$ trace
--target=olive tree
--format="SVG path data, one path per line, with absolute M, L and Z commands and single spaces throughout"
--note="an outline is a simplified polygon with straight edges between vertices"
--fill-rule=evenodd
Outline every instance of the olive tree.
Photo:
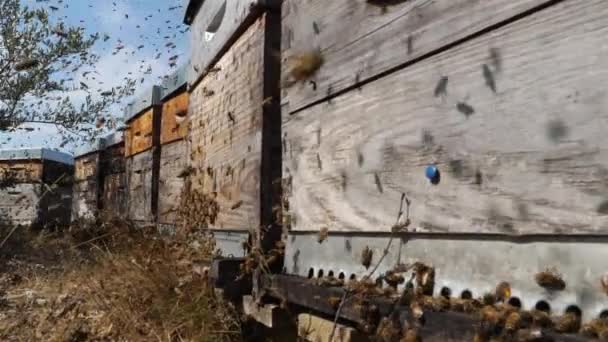
M 96 89 L 75 77 L 91 70 L 99 58 L 91 49 L 99 39 L 99 33 L 87 34 L 83 28 L 69 26 L 61 22 L 52 20 L 46 8 L 29 8 L 23 5 L 20 0 L 0 0 L 0 131 L 14 130 L 25 123 L 42 123 L 56 125 L 60 132 L 73 133 L 78 136 L 90 138 L 104 122 L 110 106 L 118 102 L 124 97 L 132 94 L 134 86 L 133 80 L 126 80 L 124 84 L 110 89 Z M 74 135 L 66 134 L 72 140 Z

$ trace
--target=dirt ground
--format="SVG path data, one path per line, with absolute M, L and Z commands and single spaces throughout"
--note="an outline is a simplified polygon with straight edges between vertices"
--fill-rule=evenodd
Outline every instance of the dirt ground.
M 240 318 L 231 305 L 216 298 L 206 284 L 206 267 L 214 251 L 214 244 L 203 234 L 198 235 L 190 233 L 171 238 L 160 236 L 151 228 L 136 228 L 125 222 L 82 223 L 60 232 L 34 232 L 24 228 L 15 229 L 4 228 L 0 232 L 0 340 L 7 341 L 241 341 Z

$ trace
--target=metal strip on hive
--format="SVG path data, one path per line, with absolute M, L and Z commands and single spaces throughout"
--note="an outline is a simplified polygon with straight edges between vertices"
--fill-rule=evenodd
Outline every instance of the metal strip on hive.
M 575 237 L 555 239 L 536 237 L 513 239 L 494 237 L 465 236 L 442 237 L 409 235 L 395 236 L 391 241 L 390 234 L 374 234 L 358 233 L 330 234 L 320 243 L 318 233 L 291 233 L 287 240 L 285 262 L 286 273 L 304 276 L 319 276 L 320 270 L 325 275 L 332 274 L 349 278 L 353 275 L 359 279 L 368 274 L 378 262 L 385 248 L 388 252 L 371 278 L 376 278 L 399 263 L 409 264 L 418 261 L 436 267 L 436 294 L 443 287 L 448 287 L 455 296 L 468 289 L 476 298 L 494 290 L 498 282 L 507 281 L 512 285 L 512 296 L 520 298 L 524 309 L 531 309 L 540 301 L 548 302 L 554 314 L 561 314 L 569 305 L 576 305 L 583 311 L 583 320 L 590 320 L 608 311 L 608 296 L 602 289 L 601 278 L 608 270 L 608 249 L 606 245 L 608 237 Z M 535 283 L 535 274 L 549 267 L 556 267 L 566 282 L 566 288 L 562 291 L 547 291 Z M 368 270 L 361 263 L 361 253 L 367 247 L 373 251 L 371 266 Z

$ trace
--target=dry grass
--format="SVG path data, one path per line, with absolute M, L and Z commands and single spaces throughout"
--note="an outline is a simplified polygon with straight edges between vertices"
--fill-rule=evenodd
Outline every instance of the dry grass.
M 0 316 L 0 340 L 7 341 L 42 340 L 49 341 L 235 341 L 241 340 L 239 317 L 230 305 L 215 297 L 207 285 L 205 269 L 212 255 L 214 246 L 204 235 L 184 240 L 162 238 L 150 229 L 138 229 L 120 221 L 76 226 L 63 233 L 43 236 L 21 231 L 13 235 L 1 253 L 5 268 L 0 282 L 3 298 Z M 17 243 L 17 258 L 9 256 L 10 250 Z

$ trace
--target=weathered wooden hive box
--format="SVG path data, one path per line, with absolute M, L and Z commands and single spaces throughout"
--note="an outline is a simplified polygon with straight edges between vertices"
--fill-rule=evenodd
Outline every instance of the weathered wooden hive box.
M 100 208 L 108 217 L 126 218 L 127 212 L 127 202 L 128 198 L 126 177 L 125 156 L 125 146 L 124 137 L 122 132 L 116 132 L 100 138 L 100 182 L 102 185 L 100 197 Z
M 160 87 L 155 86 L 141 95 L 128 106 L 125 121 L 127 127 L 125 134 L 126 177 L 129 196 L 127 208 L 128 218 L 134 221 L 147 222 L 154 222 L 157 203 L 158 168 L 154 167 L 154 163 L 159 163 L 159 150 L 153 147 L 158 146 L 160 127 Z
M 428 233 L 552 234 L 608 233 L 607 160 L 608 156 L 608 128 L 602 91 L 589 89 L 588 83 L 605 81 L 606 52 L 598 47 L 603 33 L 586 32 L 587 25 L 576 25 L 578 15 L 559 16 L 571 9 L 581 15 L 592 9 L 606 11 L 600 0 L 579 7 L 560 5 L 482 35 L 483 30 L 525 14 L 547 1 L 438 1 L 427 4 L 423 1 L 409 1 L 383 8 L 363 1 L 286 0 L 283 6 L 283 78 L 291 81 L 299 56 L 317 50 L 324 63 L 311 78 L 284 87 L 283 133 L 286 139 L 283 176 L 288 180 L 291 229 L 301 231 L 390 231 L 396 220 L 402 192 L 411 200 L 409 230 Z M 432 182 L 424 176 L 426 167 L 434 165 L 439 172 Z M 572 29 L 586 36 L 576 44 L 571 44 Z M 535 36 L 547 39 L 525 39 L 534 26 Z M 579 58 L 579 50 L 598 58 Z
M 220 231 L 246 232 L 251 228 L 268 225 L 274 223 L 271 185 L 275 179 L 280 184 L 280 159 L 273 157 L 272 150 L 280 146 L 280 136 L 278 102 L 272 75 L 278 76 L 278 59 L 271 56 L 278 49 L 279 40 L 268 32 L 278 32 L 280 14 L 267 11 L 259 1 L 190 1 L 186 15 L 186 22 L 192 26 L 192 66 L 188 71 L 190 99 L 189 104 L 190 138 L 189 159 L 193 170 L 189 178 L 189 191 L 200 194 L 204 203 L 189 203 L 187 209 L 193 214 L 204 213 L 202 225 Z
M 158 222 L 163 225 L 175 225 L 181 203 L 181 195 L 183 190 L 184 180 L 188 175 L 187 141 L 185 139 L 188 133 L 188 103 L 189 96 L 187 89 L 186 73 L 189 63 L 187 63 L 163 81 L 161 98 L 162 106 L 161 130 L 160 137 L 161 148 L 159 179 Z
M 73 189 L 72 220 L 85 219 L 91 219 L 96 217 L 98 212 L 99 202 L 98 194 L 100 185 L 99 180 L 100 165 L 99 160 L 99 145 L 97 140 L 94 144 L 77 149 L 74 154 L 74 180 Z
M 45 228 L 68 224 L 70 220 L 70 212 L 72 196 L 72 184 L 74 165 L 72 155 L 47 149 L 16 149 L 14 150 L 0 150 L 0 224 L 5 225 L 21 224 Z

